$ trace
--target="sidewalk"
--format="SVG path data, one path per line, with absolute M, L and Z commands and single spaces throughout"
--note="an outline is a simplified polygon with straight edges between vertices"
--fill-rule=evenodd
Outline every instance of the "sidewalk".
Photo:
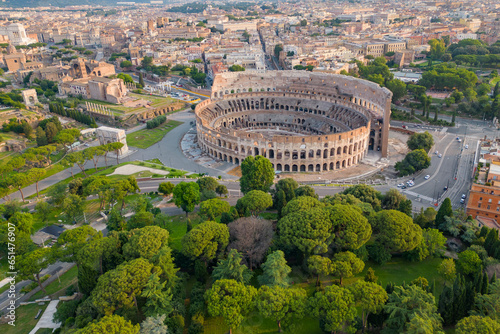
M 39 330 L 37 329 L 45 328 L 49 328 L 56 329 L 58 328 L 62 325 L 58 323 L 57 324 L 53 322 L 53 316 L 57 309 L 57 305 L 59 302 L 59 300 L 52 300 L 47 307 L 37 324 L 29 334 L 34 334 Z

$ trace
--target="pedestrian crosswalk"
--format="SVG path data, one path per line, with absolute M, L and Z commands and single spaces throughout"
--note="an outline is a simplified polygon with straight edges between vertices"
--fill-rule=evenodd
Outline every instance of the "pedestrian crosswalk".
M 408 195 L 414 196 L 423 200 L 429 201 L 433 201 L 433 198 L 431 198 L 427 196 L 421 195 L 417 193 L 410 190 L 404 190 L 403 192 Z

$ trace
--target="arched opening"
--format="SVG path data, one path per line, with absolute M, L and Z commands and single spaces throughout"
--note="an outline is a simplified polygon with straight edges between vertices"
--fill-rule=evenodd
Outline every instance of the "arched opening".
M 328 156 L 328 150 L 326 149 L 324 149 L 323 156 L 323 158 L 327 158 Z
M 330 170 L 334 170 L 334 164 L 332 161 L 329 166 L 329 168 Z
M 348 153 L 347 152 L 347 148 L 348 150 L 347 146 L 344 146 L 343 151 L 344 154 Z
M 259 155 L 259 148 L 258 147 L 254 147 L 254 155 L 257 156 Z
M 223 160 L 227 162 L 227 156 L 225 153 L 223 156 Z
M 321 158 L 321 150 L 318 149 L 316 152 L 316 157 Z
M 313 164 L 309 164 L 308 167 L 308 171 L 313 172 L 314 170 L 314 165 Z
M 333 148 L 332 147 L 330 151 L 330 155 L 332 158 L 335 154 L 335 149 Z
M 297 172 L 298 170 L 298 166 L 296 165 L 292 165 L 292 170 L 293 172 Z
M 309 150 L 309 158 L 314 158 L 314 150 Z
M 306 166 L 304 165 L 300 165 L 300 170 L 301 172 L 305 172 L 306 170 Z
M 345 168 L 346 166 L 346 162 L 344 159 L 342 162 L 342 168 Z
M 340 169 L 340 161 L 337 161 L 336 164 L 336 169 Z
M 316 164 L 316 170 L 317 172 L 321 171 L 321 165 L 320 164 Z
M 232 156 L 229 156 L 229 162 L 232 163 L 233 163 L 233 159 Z
M 285 172 L 289 172 L 290 171 L 290 167 L 287 163 L 285 166 L 284 164 L 284 170 Z
M 282 171 L 282 165 L 281 164 L 277 164 L 276 166 L 276 170 L 278 171 Z
M 337 155 L 340 155 L 342 153 L 341 148 L 342 147 L 338 147 L 337 151 Z
M 274 151 L 273 149 L 269 149 L 269 151 L 268 149 L 269 159 L 274 159 Z
M 373 150 L 374 148 L 374 138 L 370 138 L 369 142 L 369 146 L 368 148 L 369 150 Z
M 327 171 L 328 169 L 327 163 L 324 163 L 323 166 L 323 171 Z
M 239 158 L 235 158 L 235 160 L 234 158 L 235 164 L 239 165 Z

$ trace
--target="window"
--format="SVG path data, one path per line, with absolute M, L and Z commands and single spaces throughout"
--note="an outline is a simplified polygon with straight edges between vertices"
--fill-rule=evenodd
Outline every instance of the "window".
M 487 207 L 488 211 L 490 209 L 490 205 L 488 205 Z
M 478 208 L 481 208 L 481 203 L 478 203 Z
M 483 198 L 481 197 L 479 199 L 481 202 Z
M 492 199 L 490 199 L 489 198 L 488 203 L 491 203 L 492 201 Z

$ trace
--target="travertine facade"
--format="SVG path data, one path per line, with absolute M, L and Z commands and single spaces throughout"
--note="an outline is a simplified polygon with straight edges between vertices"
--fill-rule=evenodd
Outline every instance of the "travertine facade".
M 273 71 L 269 72 L 245 71 L 246 72 L 224 73 L 215 76 L 211 99 L 202 102 L 196 107 L 198 143 L 205 152 L 218 159 L 238 164 L 248 155 L 261 155 L 270 159 L 276 171 L 321 171 L 342 169 L 357 164 L 366 154 L 368 150 L 379 150 L 384 158 L 387 154 L 390 113 L 391 92 L 371 82 L 347 76 L 299 71 Z
M 95 130 L 101 146 L 102 145 L 107 144 L 115 142 L 120 142 L 125 145 L 119 151 L 119 155 L 125 155 L 128 151 L 128 147 L 126 139 L 126 135 L 125 130 L 121 129 L 113 128 L 105 126 L 100 127 Z

